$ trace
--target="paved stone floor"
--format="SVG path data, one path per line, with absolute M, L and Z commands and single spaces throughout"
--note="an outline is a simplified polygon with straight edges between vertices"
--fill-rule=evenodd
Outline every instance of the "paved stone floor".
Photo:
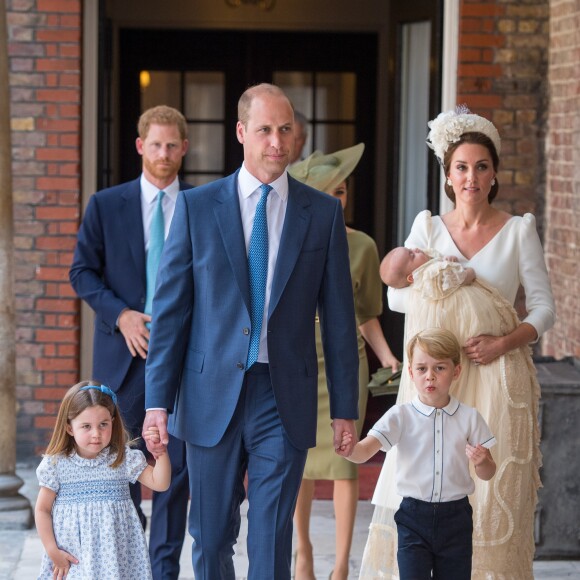
M 37 577 L 42 551 L 42 546 L 35 530 L 11 531 L 0 530 L 0 580 L 32 580 Z M 334 528 L 332 502 L 325 500 L 316 500 L 314 504 L 311 525 L 313 541 L 315 548 L 315 572 L 318 579 L 325 580 L 332 570 L 334 547 Z M 368 525 L 372 517 L 373 507 L 369 501 L 361 501 L 358 508 L 353 547 L 351 554 L 351 578 L 358 578 L 358 571 L 366 539 Z M 534 563 L 534 579 L 539 580 L 549 580 L 580 579 L 580 561 L 542 561 Z M 234 560 L 237 579 L 242 580 L 247 576 L 247 559 L 245 548 L 246 521 L 244 517 Z M 22 467 L 16 473 L 26 482 L 20 491 L 34 503 L 37 489 L 34 468 Z M 190 556 L 191 540 L 188 535 L 182 554 L 180 580 L 193 580 Z M 146 513 L 150 513 L 151 501 L 145 501 L 144 506 Z M 245 515 L 246 504 L 242 506 Z

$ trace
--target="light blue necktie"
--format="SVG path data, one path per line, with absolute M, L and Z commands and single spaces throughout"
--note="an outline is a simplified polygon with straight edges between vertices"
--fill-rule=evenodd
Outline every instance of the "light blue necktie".
M 268 195 L 273 187 L 263 184 L 259 187 L 262 193 L 256 209 L 249 247 L 248 256 L 248 262 L 251 310 L 250 314 L 251 320 L 251 327 L 250 342 L 246 367 L 247 370 L 257 361 L 260 342 L 260 337 L 265 303 L 266 285 L 268 270 L 268 232 L 266 206 Z
M 162 202 L 165 192 L 159 191 L 150 227 L 148 253 L 147 251 L 146 274 L 147 286 L 146 295 L 145 314 L 151 314 L 153 297 L 155 292 L 155 285 L 157 273 L 164 243 L 165 229 L 164 215 L 163 211 Z

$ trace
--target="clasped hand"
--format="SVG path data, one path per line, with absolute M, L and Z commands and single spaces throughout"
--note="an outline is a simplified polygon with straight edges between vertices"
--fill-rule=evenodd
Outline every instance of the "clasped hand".
M 167 430 L 167 412 L 162 410 L 147 410 L 143 424 L 142 435 L 148 450 L 157 461 L 158 457 L 166 452 L 169 436 Z
M 342 456 L 347 457 L 351 454 L 358 440 L 356 429 L 355 421 L 348 419 L 334 419 L 332 422 L 332 426 L 334 434 L 334 448 L 336 453 Z
M 483 365 L 488 364 L 503 354 L 502 341 L 502 337 L 484 335 L 480 335 L 468 339 L 465 344 L 464 351 L 467 357 L 473 362 L 478 365 Z

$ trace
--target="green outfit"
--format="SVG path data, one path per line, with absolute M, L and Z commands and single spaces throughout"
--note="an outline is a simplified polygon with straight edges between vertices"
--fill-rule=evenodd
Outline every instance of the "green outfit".
M 364 421 L 368 392 L 369 372 L 364 340 L 361 335 L 358 326 L 382 314 L 382 295 L 383 289 L 379 274 L 379 257 L 375 242 L 365 233 L 358 231 L 349 231 L 347 237 L 349 248 L 350 269 L 352 279 L 357 327 L 359 359 L 359 419 L 356 424 L 359 435 Z M 318 359 L 318 409 L 317 446 L 309 450 L 303 477 L 311 480 L 324 479 L 328 480 L 347 479 L 356 479 L 358 475 L 358 466 L 335 453 L 334 449 L 329 402 L 320 329 L 320 325 L 316 323 L 316 339 Z

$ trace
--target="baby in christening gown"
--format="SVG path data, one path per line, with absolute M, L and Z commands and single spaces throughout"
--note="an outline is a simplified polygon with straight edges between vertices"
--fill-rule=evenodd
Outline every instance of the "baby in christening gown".
M 472 578 L 486 578 L 486 570 L 494 570 L 493 561 L 509 561 L 508 547 L 502 538 L 518 534 L 525 536 L 531 532 L 532 520 L 523 516 L 529 510 L 521 509 L 524 505 L 535 504 L 539 480 L 529 487 L 531 496 L 523 498 L 516 481 L 526 472 L 522 467 L 535 463 L 531 477 L 538 478 L 537 469 L 541 461 L 538 445 L 537 403 L 539 392 L 529 346 L 523 346 L 500 356 L 489 364 L 478 366 L 462 355 L 462 373 L 450 391 L 459 401 L 476 408 L 486 420 L 498 443 L 494 451 L 497 467 L 496 475 L 490 483 L 484 484 L 476 479 L 476 489 L 470 499 L 474 512 L 474 546 Z M 437 251 L 430 249 L 423 250 L 400 247 L 391 251 L 381 265 L 381 277 L 388 286 L 399 288 L 411 285 L 406 312 L 404 343 L 418 332 L 429 327 L 441 327 L 452 331 L 463 345 L 468 338 L 480 335 L 504 336 L 518 326 L 519 320 L 513 307 L 496 289 L 477 279 L 473 269 L 464 267 L 453 257 L 443 258 Z M 397 534 L 393 516 L 401 500 L 395 491 L 396 452 L 387 455 L 373 498 L 373 503 L 378 506 L 371 524 L 360 575 L 362 579 L 398 578 L 396 558 Z M 403 404 L 412 400 L 416 393 L 408 373 L 408 363 L 404 360 L 397 404 Z

